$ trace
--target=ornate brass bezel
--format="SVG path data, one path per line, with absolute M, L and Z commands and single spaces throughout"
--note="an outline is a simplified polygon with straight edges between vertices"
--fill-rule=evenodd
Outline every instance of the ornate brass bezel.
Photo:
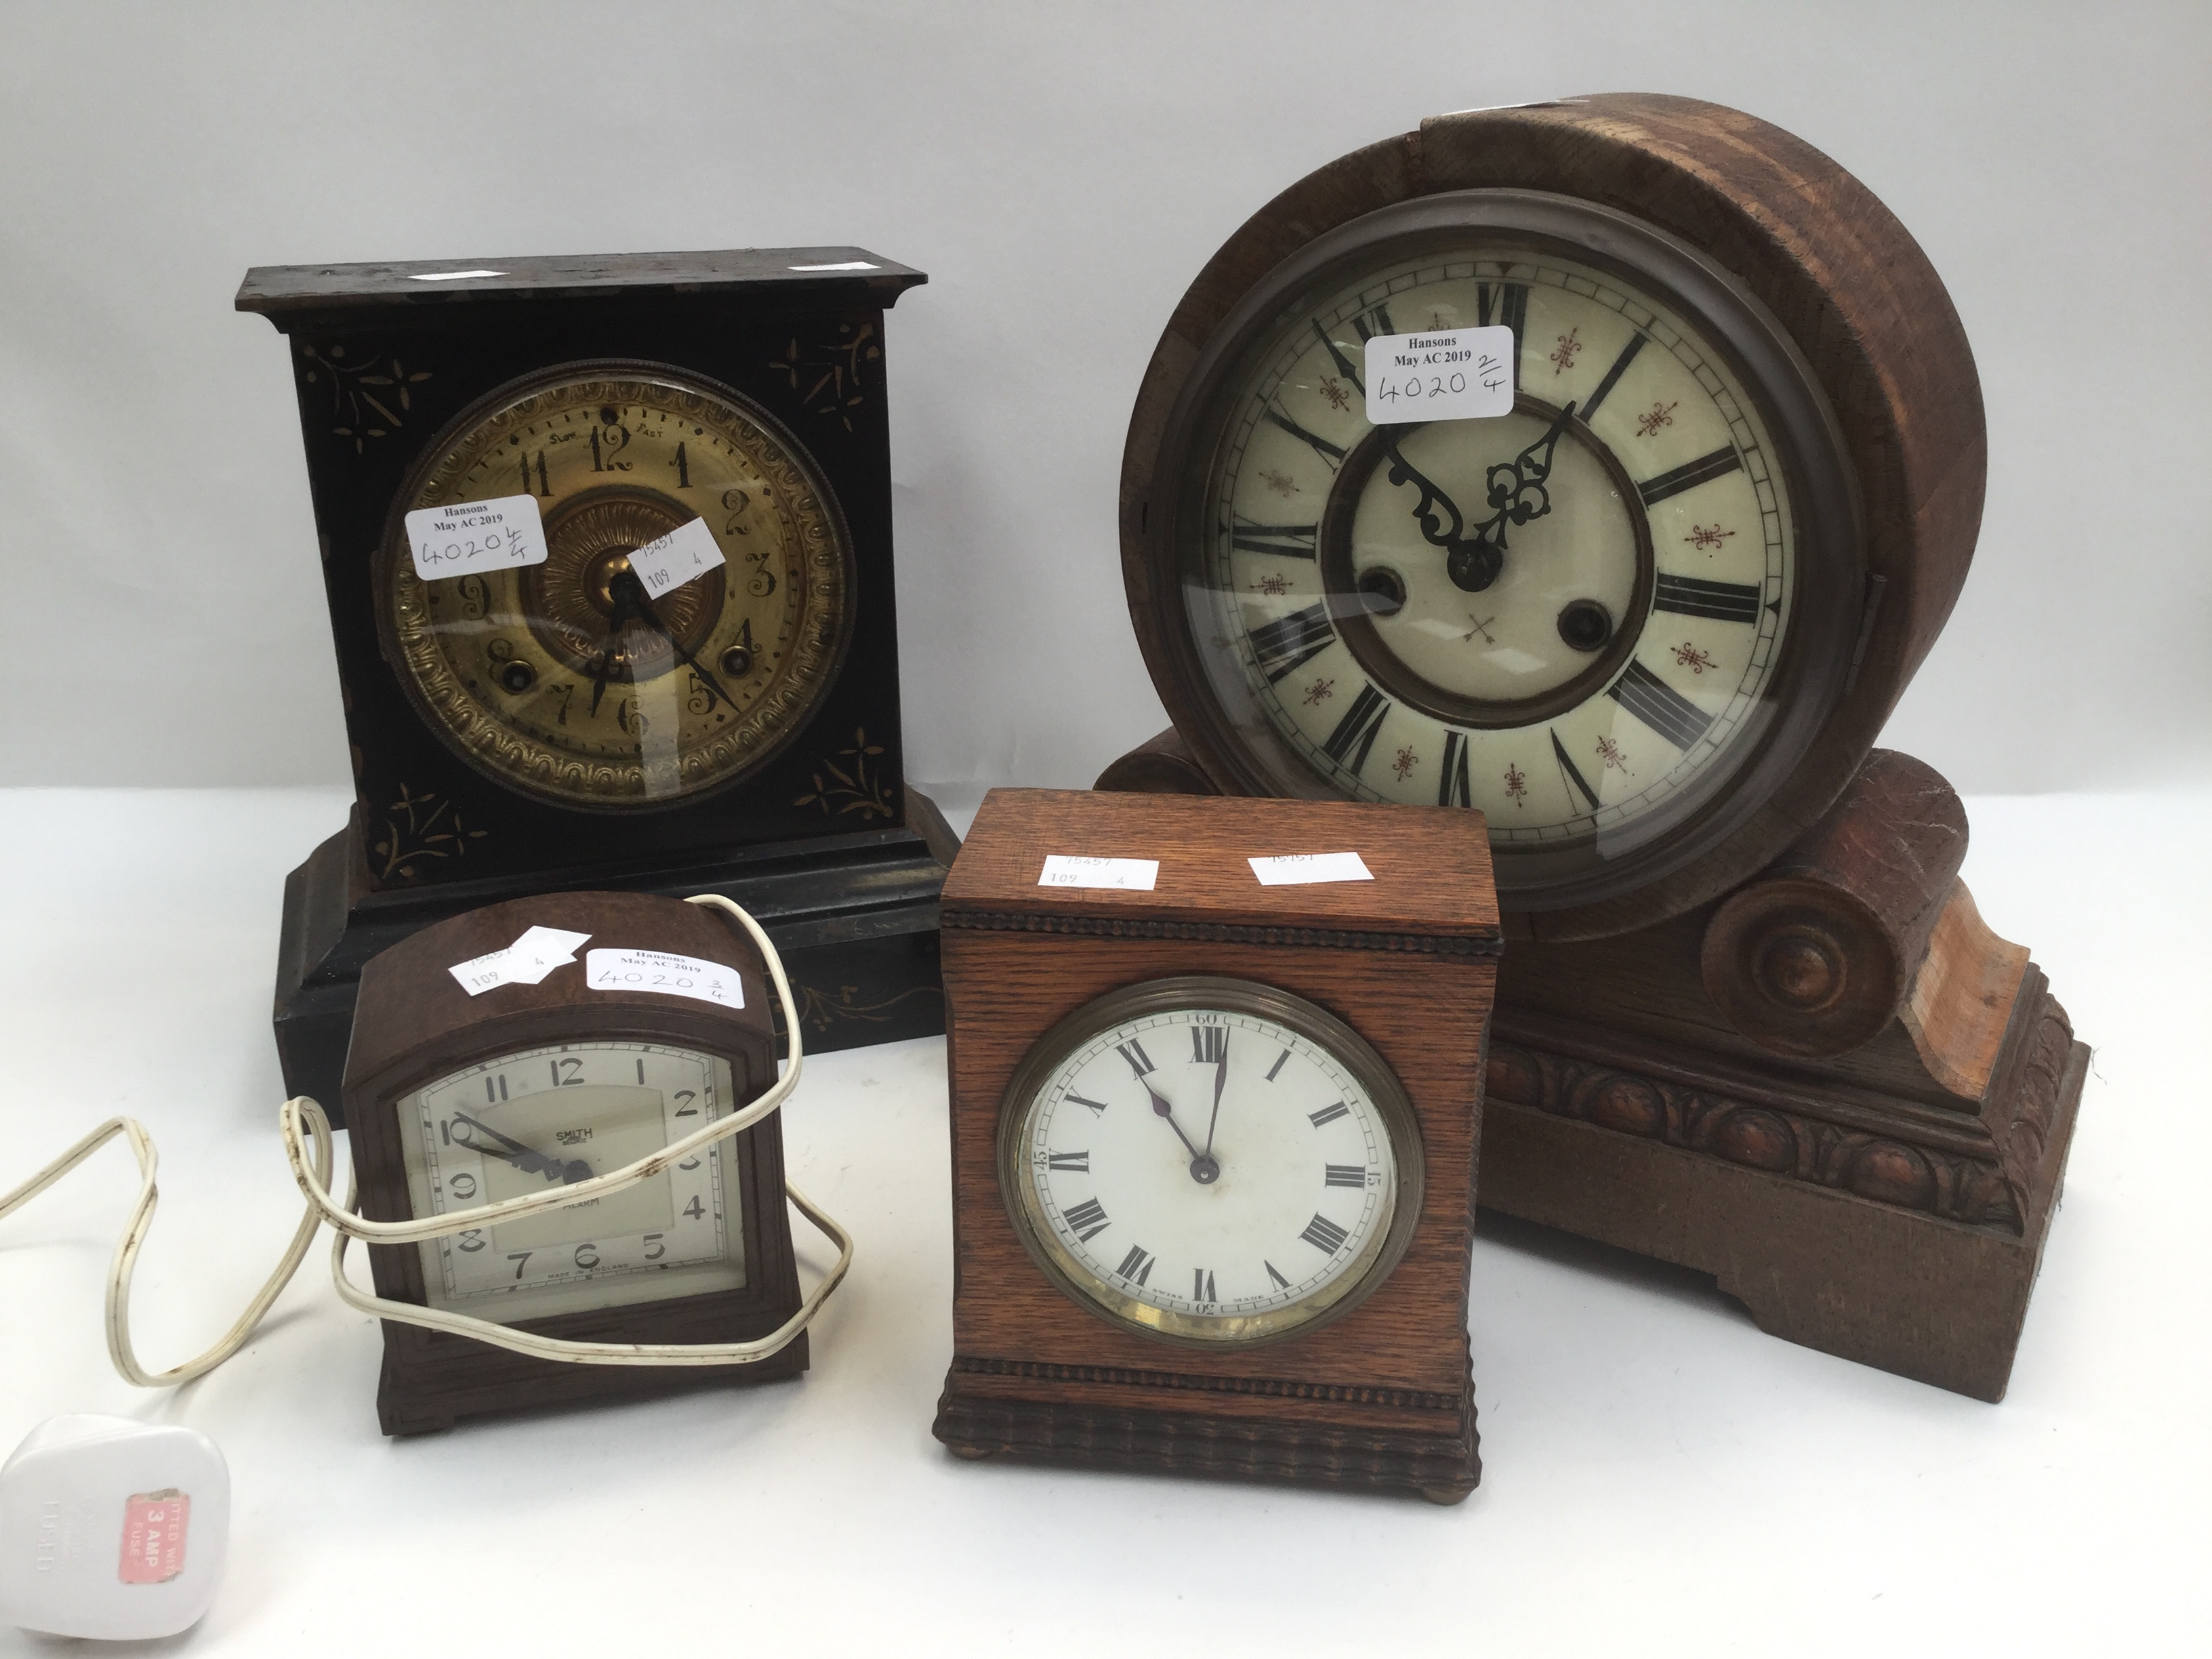
M 1000 1193 L 1016 1235 L 1046 1276 L 1071 1299 L 1116 1328 L 1180 1346 L 1212 1350 L 1261 1346 L 1312 1332 L 1344 1316 L 1377 1291 L 1406 1253 L 1422 1206 L 1426 1176 L 1418 1122 L 1409 1097 L 1383 1058 L 1347 1024 L 1314 1003 L 1276 987 L 1223 976 L 1193 974 L 1139 982 L 1102 996 L 1061 1019 L 1033 1045 L 1014 1073 L 1000 1103 L 997 1164 Z M 1134 1018 L 1188 1010 L 1218 1011 L 1265 1018 L 1291 1030 L 1330 1054 L 1362 1085 L 1382 1121 L 1393 1158 L 1387 1220 L 1373 1232 L 1352 1267 L 1315 1294 L 1288 1307 L 1255 1315 L 1197 1316 L 1158 1308 L 1126 1295 L 1074 1258 L 1043 1218 L 1025 1147 L 1041 1088 L 1066 1058 L 1099 1033 Z
M 411 706 L 446 746 L 477 771 L 506 787 L 564 807 L 627 813 L 684 805 L 755 775 L 797 737 L 837 676 L 852 635 L 856 580 L 851 538 L 834 492 L 803 445 L 766 410 L 734 390 L 672 366 L 635 360 L 586 360 L 552 367 L 496 387 L 463 410 L 434 440 L 394 497 L 374 571 L 380 644 Z M 794 640 L 785 663 L 732 723 L 683 752 L 674 793 L 647 796 L 643 760 L 611 762 L 587 758 L 535 740 L 507 726 L 464 686 L 431 636 L 425 589 L 406 551 L 405 514 L 459 498 L 459 481 L 516 427 L 568 407 L 647 402 L 691 422 L 754 438 L 742 447 L 775 484 L 774 512 L 806 579 Z M 726 573 L 715 572 L 716 592 L 728 591 Z

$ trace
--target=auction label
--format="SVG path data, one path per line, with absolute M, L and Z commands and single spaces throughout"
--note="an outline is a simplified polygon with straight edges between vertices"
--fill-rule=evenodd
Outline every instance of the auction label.
M 535 925 L 519 936 L 512 945 L 450 967 L 448 970 L 471 998 L 509 983 L 538 984 L 557 967 L 574 962 L 574 951 L 592 935 Z
M 1423 333 L 1377 335 L 1364 343 L 1366 416 L 1374 425 L 1501 416 L 1512 411 L 1515 401 L 1514 372 L 1515 337 L 1510 327 L 1495 325 Z
M 686 997 L 738 1010 L 744 1006 L 741 979 L 736 969 L 726 965 L 678 954 L 643 949 L 597 948 L 586 953 L 586 982 L 595 991 L 651 993 Z
M 1149 891 L 1154 890 L 1159 866 L 1158 860 L 1054 854 L 1047 856 L 1038 883 L 1039 886 L 1093 889 L 1116 889 Z
M 657 599 L 673 589 L 724 564 L 726 560 L 704 519 L 694 519 L 670 533 L 641 547 L 629 555 L 630 567 L 645 587 L 650 598 Z
M 549 555 L 538 503 L 533 495 L 521 495 L 485 501 L 413 510 L 404 515 L 404 526 L 416 574 L 424 580 L 437 580 L 546 562 Z
M 1248 861 L 1261 885 L 1273 886 L 1370 880 L 1374 878 L 1358 852 L 1348 852 L 1248 858 Z

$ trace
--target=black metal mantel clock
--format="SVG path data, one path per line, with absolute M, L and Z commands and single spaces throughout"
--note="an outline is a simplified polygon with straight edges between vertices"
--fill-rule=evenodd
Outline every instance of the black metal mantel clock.
M 530 892 L 568 889 L 725 893 L 763 919 L 786 954 L 813 1048 L 835 1048 L 941 1031 L 935 902 L 957 843 L 932 804 L 904 787 L 897 679 L 884 343 L 885 311 L 925 274 L 850 247 L 252 269 L 236 299 L 289 336 L 356 782 L 352 816 L 287 881 L 274 1020 L 288 1090 L 336 1103 L 362 964 L 403 936 L 458 912 Z M 408 516 L 490 501 L 543 538 L 527 559 L 422 568 Z M 720 561 L 690 580 L 659 586 L 629 556 L 700 520 Z

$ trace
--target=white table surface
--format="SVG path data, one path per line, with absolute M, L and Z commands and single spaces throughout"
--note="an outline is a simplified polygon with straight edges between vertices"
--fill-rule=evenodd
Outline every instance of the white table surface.
M 1701 1278 L 1531 1228 L 1486 1220 L 1475 1250 L 1471 1313 L 1485 1479 L 1464 1505 L 958 1462 L 928 1431 L 951 1346 L 948 1166 L 942 1042 L 924 1040 L 813 1059 L 785 1128 L 793 1178 L 858 1235 L 854 1273 L 818 1325 L 805 1380 L 387 1440 L 375 1428 L 378 1330 L 331 1295 L 319 1247 L 248 1349 L 210 1377 L 171 1395 L 133 1390 L 107 1368 L 100 1289 L 135 1180 L 119 1145 L 0 1227 L 0 1453 L 49 1414 L 89 1411 L 191 1424 L 215 1437 L 232 1465 L 234 1508 L 228 1577 L 206 1620 L 159 1648 L 248 1656 L 1032 1652 L 1042 1654 L 1450 1654 L 2202 1653 L 2212 1646 L 2204 1185 L 2212 1140 L 2202 1059 L 2212 878 L 2201 845 L 2212 795 L 1975 799 L 1967 878 L 1990 925 L 2031 946 L 2095 1054 L 2064 1193 L 2005 1403 L 1986 1406 L 1769 1338 Z M 0 1188 L 117 1110 L 143 1118 L 161 1145 L 163 1198 L 134 1304 L 142 1358 L 167 1366 L 212 1340 L 259 1282 L 299 1213 L 273 1125 L 281 1088 L 268 1023 L 282 878 L 343 815 L 331 791 L 161 793 L 0 791 Z M 0 1656 L 53 1654 L 71 1644 L 0 1629 Z

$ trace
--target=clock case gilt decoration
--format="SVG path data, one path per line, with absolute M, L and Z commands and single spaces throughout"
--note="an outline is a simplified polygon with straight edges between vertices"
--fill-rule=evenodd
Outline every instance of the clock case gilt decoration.
M 1693 251 L 1775 320 L 1826 404 L 1863 528 L 1842 550 L 1863 562 L 1863 588 L 1832 594 L 1819 620 L 1850 646 L 1838 674 L 1776 682 L 1781 702 L 1759 767 L 1731 821 L 1686 841 L 1627 887 L 1523 902 L 1500 869 L 1505 934 L 1486 1123 L 1486 1205 L 1711 1273 L 1770 1332 L 1987 1400 L 2003 1395 L 2062 1177 L 2087 1057 L 2026 951 L 1991 934 L 1956 875 L 1966 845 L 1964 811 L 1944 781 L 1874 742 L 1952 608 L 1974 551 L 1987 448 L 1978 375 L 1954 308 L 1917 244 L 1861 183 L 1797 138 L 1741 112 L 1666 95 L 1608 94 L 1438 118 L 1322 167 L 1255 215 L 1212 259 L 1176 310 L 1138 394 L 1125 456 L 1121 509 L 1124 579 L 1139 644 L 1175 726 L 1107 768 L 1099 789 L 1241 793 L 1268 791 L 1189 665 L 1161 500 L 1187 459 L 1168 442 L 1192 371 L 1246 298 L 1304 249 L 1363 220 L 1464 192 L 1535 192 L 1638 221 Z M 1522 374 L 1571 368 L 1578 354 L 1542 339 L 1520 341 Z M 1726 545 L 1729 526 L 1698 521 L 1697 546 Z
M 381 1221 L 413 1219 L 403 1110 L 415 1091 L 471 1065 L 546 1046 L 611 1040 L 659 1043 L 719 1060 L 730 1066 L 732 1109 L 755 1098 L 775 1079 L 781 1046 L 770 1030 L 771 994 L 751 942 L 717 913 L 672 898 L 603 891 L 527 896 L 445 920 L 410 935 L 366 966 L 343 1093 L 363 1215 Z M 386 1321 L 377 1411 L 386 1435 L 422 1433 L 475 1418 L 520 1411 L 662 1395 L 694 1388 L 767 1382 L 801 1375 L 809 1364 L 806 1334 L 759 1362 L 726 1366 L 647 1367 L 564 1363 L 522 1355 L 454 1334 Z M 524 1330 L 573 1340 L 682 1343 L 754 1340 L 771 1334 L 799 1307 L 800 1293 L 786 1200 L 780 1112 L 718 1145 L 730 1176 L 720 1190 L 744 1269 L 743 1287 L 561 1313 L 516 1322 Z M 509 983 L 471 998 L 447 969 L 507 945 L 534 925 L 589 934 L 591 945 L 664 951 L 737 968 L 745 1006 L 734 1010 L 689 997 L 589 989 L 582 959 L 556 968 L 539 984 Z M 422 1245 L 368 1246 L 376 1293 L 387 1298 L 427 1305 Z M 459 1310 L 483 1315 L 471 1297 Z
M 248 272 L 236 305 L 267 316 L 289 343 L 357 794 L 349 822 L 287 880 L 274 1019 L 288 1089 L 335 1103 L 362 964 L 417 927 L 520 893 L 560 888 L 726 893 L 771 929 L 801 996 L 872 1016 L 830 1022 L 817 1039 L 829 1048 L 931 1034 L 943 1028 L 936 969 L 935 897 L 957 843 L 931 802 L 906 787 L 898 685 L 884 348 L 885 312 L 924 274 L 854 247 L 261 268 Z M 405 489 L 477 400 L 550 369 L 611 362 L 659 368 L 731 391 L 775 422 L 819 475 L 851 544 L 842 653 L 769 760 L 668 805 L 610 809 L 547 799 L 469 760 L 402 681 L 377 580 Z M 477 269 L 499 276 L 422 282 L 416 276 Z
M 1472 1491 L 1480 1473 L 1467 1316 L 1484 1044 L 1500 940 L 1479 815 L 1358 804 L 1192 800 L 1059 791 L 995 790 L 985 799 L 945 890 L 943 918 L 954 1192 L 954 1349 L 933 1431 L 959 1455 L 1416 1492 L 1449 1503 Z M 1024 1065 L 1048 1060 L 1054 1028 L 1098 1000 L 1194 974 L 1274 988 L 1340 1019 L 1378 1055 L 1409 1101 L 1420 1149 L 1396 1201 L 1413 1216 L 1403 1255 L 1349 1310 L 1253 1344 L 1175 1340 L 1121 1323 L 1065 1291 L 1025 1245 L 1000 1183 L 1001 1114 Z M 1043 859 L 1055 852 L 1159 860 L 1153 891 L 1040 888 Z M 1262 888 L 1248 858 L 1352 848 L 1362 854 L 1373 880 Z

